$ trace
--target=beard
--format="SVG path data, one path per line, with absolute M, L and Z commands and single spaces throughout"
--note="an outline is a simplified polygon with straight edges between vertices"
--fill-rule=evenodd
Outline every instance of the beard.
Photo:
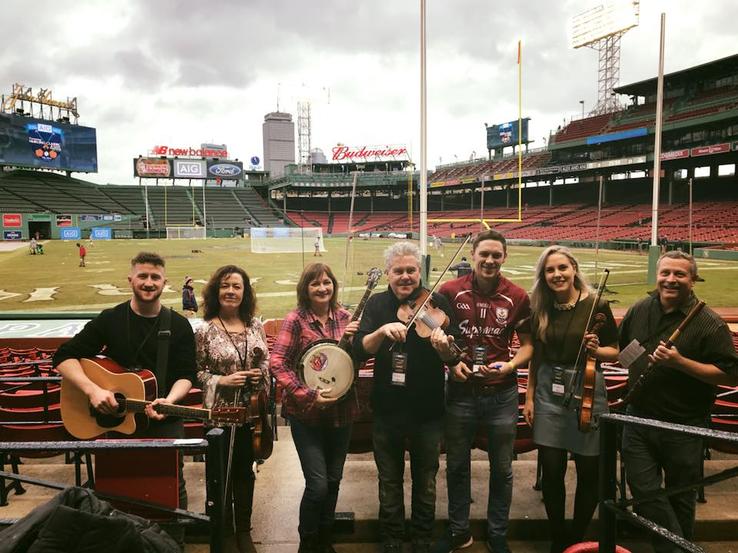
M 148 298 L 144 296 L 144 291 L 137 288 L 133 288 L 133 293 L 138 302 L 146 304 L 146 303 L 150 304 L 158 301 L 163 292 L 163 287 L 156 292 L 154 296 Z

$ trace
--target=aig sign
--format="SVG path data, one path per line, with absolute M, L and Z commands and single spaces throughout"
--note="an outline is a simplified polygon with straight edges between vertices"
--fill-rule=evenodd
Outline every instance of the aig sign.
M 180 178 L 203 179 L 207 177 L 207 168 L 205 160 L 196 160 L 177 159 L 173 160 L 174 168 L 174 178 Z

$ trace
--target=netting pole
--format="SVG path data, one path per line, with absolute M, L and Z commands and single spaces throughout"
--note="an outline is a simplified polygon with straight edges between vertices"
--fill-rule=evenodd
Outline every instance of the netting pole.
M 349 252 L 353 234 L 353 220 L 354 206 L 358 176 L 358 171 L 354 172 L 351 195 L 349 219 L 348 224 L 348 232 L 345 250 L 343 285 L 341 288 L 341 303 L 344 303 L 345 295 L 345 290 L 348 284 Z
M 204 233 L 204 237 L 207 238 L 207 220 L 206 203 L 205 188 L 206 184 L 206 180 L 202 180 L 203 209 L 203 221 Z

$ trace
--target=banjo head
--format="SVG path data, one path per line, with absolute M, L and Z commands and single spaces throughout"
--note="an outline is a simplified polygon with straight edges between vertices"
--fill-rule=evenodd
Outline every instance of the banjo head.
M 326 396 L 332 398 L 341 398 L 350 390 L 354 380 L 354 364 L 350 355 L 343 349 L 332 341 L 325 343 L 317 343 L 308 348 L 301 357 L 300 374 L 302 380 L 309 388 L 317 390 L 330 388 L 331 392 Z

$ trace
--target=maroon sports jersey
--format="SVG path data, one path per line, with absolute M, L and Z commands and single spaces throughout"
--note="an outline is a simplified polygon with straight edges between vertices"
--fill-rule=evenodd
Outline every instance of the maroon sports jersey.
M 530 302 L 527 292 L 500 274 L 496 290 L 490 295 L 484 294 L 477 288 L 473 273 L 444 283 L 438 291 L 447 298 L 456 315 L 466 348 L 465 362 L 469 363 L 475 346 L 484 344 L 487 348 L 487 363 L 498 361 L 507 362 L 511 358 L 510 349 L 513 331 L 530 334 Z M 505 384 L 517 379 L 514 371 L 509 379 L 505 379 Z

